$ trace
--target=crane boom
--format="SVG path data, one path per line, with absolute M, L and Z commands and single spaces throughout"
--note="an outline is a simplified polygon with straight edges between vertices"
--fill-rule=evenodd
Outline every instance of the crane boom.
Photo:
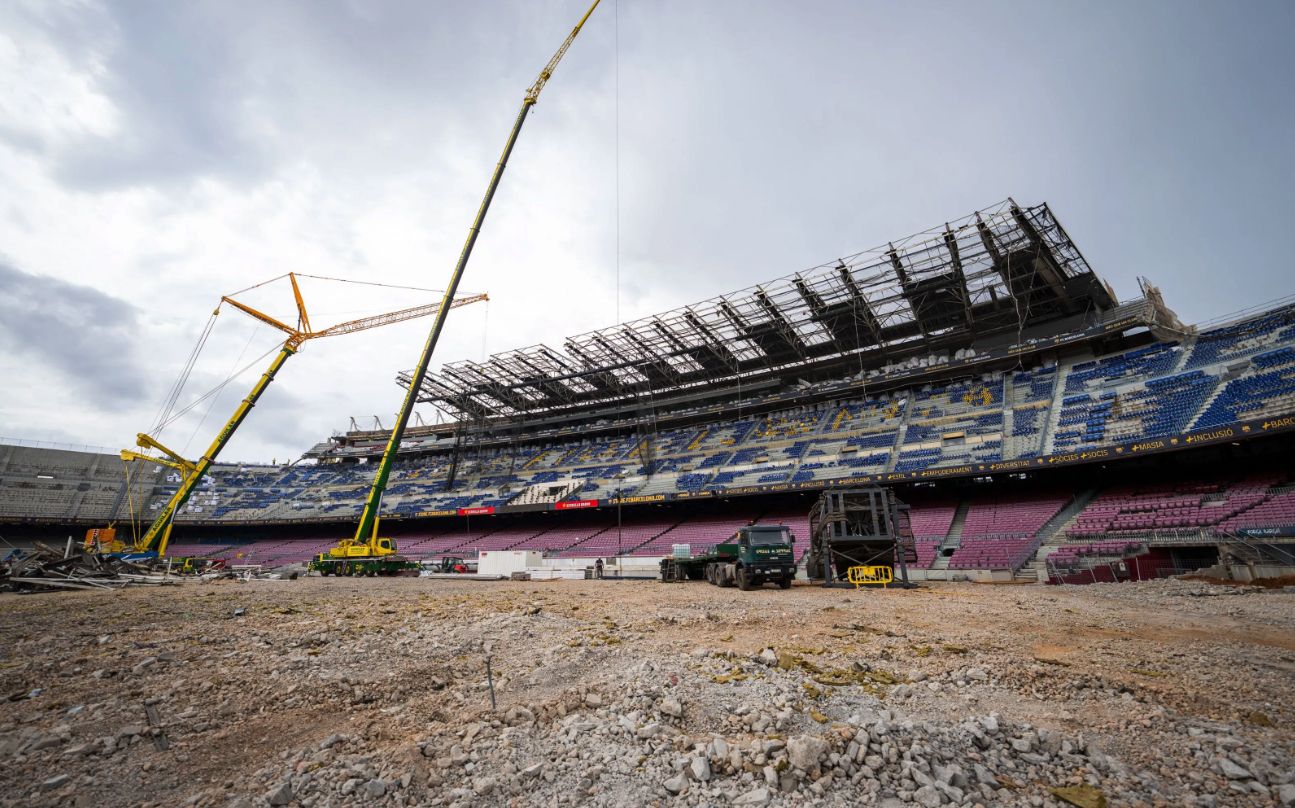
M 302 343 L 309 339 L 352 333 L 421 317 L 440 312 L 442 307 L 454 308 L 489 299 L 485 293 L 457 299 L 446 298 L 439 302 L 340 323 L 318 331 L 312 331 L 304 302 L 294 274 L 288 272 L 298 313 L 298 328 L 294 327 L 228 296 L 222 297 L 222 304 L 227 303 L 256 319 L 289 335 L 275 358 L 198 461 L 190 462 L 149 435 L 141 433 L 136 438 L 141 448 L 156 449 L 172 459 L 153 458 L 128 450 L 122 450 L 123 461 L 151 460 L 181 471 L 181 482 L 166 504 L 158 513 L 148 529 L 135 543 L 136 552 L 156 552 L 159 557 L 165 555 L 175 516 L 188 500 L 227 443 L 273 380 L 285 361 L 297 351 Z
M 312 338 L 347 334 L 435 314 L 440 309 L 441 303 L 433 303 L 337 324 L 311 334 Z M 454 299 L 448 306 L 452 309 L 478 302 L 489 301 L 488 294 L 482 293 Z
M 525 97 L 524 106 L 530 106 L 536 104 L 542 90 L 563 57 L 584 25 L 598 5 L 601 0 L 595 0 L 570 33 L 566 39 L 542 70 L 534 83 L 528 90 Z
M 371 547 L 378 547 L 378 514 L 394 461 L 442 330 L 449 307 L 445 304 L 453 298 L 463 275 L 484 221 L 524 122 L 554 70 L 601 0 L 595 0 L 528 89 L 491 178 L 445 292 L 443 303 L 433 323 L 416 367 L 411 374 L 407 391 L 378 468 L 354 537 L 345 543 L 351 545 L 367 544 Z

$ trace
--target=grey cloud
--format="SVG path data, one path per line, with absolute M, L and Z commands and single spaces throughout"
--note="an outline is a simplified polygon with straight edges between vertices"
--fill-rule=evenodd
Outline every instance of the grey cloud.
M 0 125 L 0 138 L 17 148 L 50 158 L 58 181 L 69 187 L 95 191 L 137 186 L 172 186 L 211 176 L 237 185 L 258 182 L 289 161 L 318 150 L 339 163 L 358 158 L 364 142 L 353 135 L 399 126 L 434 137 L 441 109 L 452 108 L 458 115 L 487 96 L 481 85 L 509 78 L 506 62 L 478 58 L 484 48 L 507 48 L 510 36 L 489 36 L 492 19 L 485 9 L 458 8 L 453 16 L 435 4 L 383 5 L 291 1 L 272 4 L 204 3 L 111 3 L 81 15 L 43 7 L 31 22 L 114 103 L 122 125 L 112 136 L 81 136 L 54 146 L 17 125 Z M 385 142 L 381 156 L 388 159 L 394 151 L 426 152 L 426 139 L 402 137 Z
M 571 307 L 570 275 L 608 302 L 618 276 L 622 317 L 645 315 L 739 289 L 925 229 L 1011 195 L 1023 203 L 1049 202 L 1096 270 L 1127 296 L 1141 274 L 1158 283 L 1184 319 L 1195 322 L 1293 291 L 1284 234 L 1295 202 L 1295 153 L 1287 143 L 1295 121 L 1295 51 L 1287 46 L 1295 3 L 1254 0 L 1241 10 L 1200 0 L 1151 0 L 1141 3 L 752 3 L 747 0 L 604 2 L 564 61 L 514 154 L 464 287 L 490 290 L 489 352 L 561 339 L 614 321 L 614 305 L 582 305 L 560 320 L 541 313 Z M 122 216 L 123 233 L 166 234 L 103 247 L 121 258 L 112 275 L 153 289 L 165 275 L 168 309 L 203 314 L 212 290 L 230 287 L 204 269 L 255 254 L 261 229 L 240 230 L 249 211 L 270 211 L 281 197 L 291 214 L 266 226 L 300 239 L 346 274 L 434 286 L 452 263 L 522 93 L 588 1 L 434 2 L 415 0 L 190 0 L 0 4 L 0 32 L 17 43 L 57 47 L 74 81 L 105 94 L 120 114 L 120 128 L 107 138 L 88 137 L 63 115 L 62 81 L 49 85 L 49 114 L 0 121 L 0 169 L 23 206 L 0 211 L 0 235 L 25 267 L 54 255 L 69 273 L 92 279 L 95 250 L 59 250 L 78 216 Z M 257 412 L 231 451 L 244 459 L 294 441 L 300 451 L 354 412 L 389 412 L 399 400 L 390 375 L 411 363 L 422 338 L 415 336 L 364 368 L 337 398 Z M 463 331 L 443 343 L 437 363 L 478 356 L 481 336 Z M 23 336 L 19 354 L 33 357 L 67 335 L 45 327 Z M 138 210 L 98 191 L 155 188 Z M 340 388 L 323 374 L 295 374 L 292 391 Z M 151 358 L 168 377 L 181 358 Z M 149 349 L 167 350 L 150 321 Z M 129 434 L 152 412 L 131 414 Z M 310 222 L 296 222 L 294 205 L 310 211 Z M 51 203 L 36 202 L 48 181 Z M 193 239 L 171 228 L 194 226 Z
M 58 372 L 96 406 L 125 407 L 136 403 L 147 386 L 147 377 L 135 351 L 134 330 L 137 324 L 136 311 L 129 303 L 93 288 L 24 272 L 0 260 L 0 350 L 13 355 L 26 356 Z M 23 379 L 6 379 L 6 385 L 22 385 Z
M 66 185 L 94 189 L 143 184 L 159 184 L 218 174 L 230 180 L 260 177 L 273 164 L 264 142 L 251 131 L 244 116 L 248 86 L 240 67 L 234 39 L 212 35 L 213 16 L 190 12 L 186 4 L 160 3 L 116 6 L 106 28 L 117 36 L 106 60 L 103 88 L 117 107 L 123 124 L 115 137 L 90 137 L 77 142 L 58 157 L 57 174 Z

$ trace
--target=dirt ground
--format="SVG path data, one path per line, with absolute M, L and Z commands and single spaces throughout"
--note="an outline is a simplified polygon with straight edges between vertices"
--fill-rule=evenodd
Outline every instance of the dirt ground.
M 194 583 L 158 588 L 0 597 L 0 804 L 5 805 L 726 805 L 1082 805 L 1245 805 L 1295 804 L 1295 596 L 1293 592 L 1184 582 L 1060 587 L 953 584 L 912 590 L 734 589 L 643 581 L 525 582 L 305 578 L 298 580 Z M 497 705 L 491 709 L 487 657 Z

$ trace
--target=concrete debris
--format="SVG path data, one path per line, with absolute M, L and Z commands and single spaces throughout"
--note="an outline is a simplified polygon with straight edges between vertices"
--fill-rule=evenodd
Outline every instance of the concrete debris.
M 0 591 L 28 592 L 76 589 L 81 590 L 95 590 L 114 589 L 135 585 L 158 585 L 179 583 L 179 577 L 167 574 L 164 568 L 154 562 L 137 563 L 111 557 L 101 557 L 84 553 L 75 548 L 68 554 L 38 542 L 32 550 L 12 550 L 0 563 Z
M 293 791 L 289 782 L 283 782 L 265 795 L 266 801 L 272 806 L 280 806 L 289 805 L 294 799 Z
M 286 587 L 256 580 L 85 594 L 60 600 L 2 595 L 7 629 L 0 673 L 0 761 L 7 779 L 0 806 L 185 805 L 200 808 L 239 806 L 590 806 L 958 806 L 1255 806 L 1295 807 L 1295 742 L 1288 728 L 1292 690 L 1288 657 L 1295 620 L 1284 592 L 1240 597 L 1182 597 L 1179 583 L 1072 588 L 962 586 L 857 594 L 801 587 L 763 597 L 701 585 L 670 590 L 649 582 L 477 582 L 416 579 L 352 580 L 315 578 Z M 491 709 L 479 655 L 489 643 L 498 705 Z M 1198 629 L 1183 637 L 1172 626 L 1228 625 L 1216 640 Z

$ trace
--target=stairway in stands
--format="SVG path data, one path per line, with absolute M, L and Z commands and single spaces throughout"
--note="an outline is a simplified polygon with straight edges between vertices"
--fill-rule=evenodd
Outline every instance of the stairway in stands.
M 1082 490 L 1041 528 L 1039 532 L 1041 543 L 1031 559 L 1015 572 L 1014 580 L 1034 582 L 1043 582 L 1047 581 L 1046 560 L 1066 539 L 1066 532 L 1096 495 L 1097 488 Z
M 958 505 L 945 538 L 937 549 L 935 557 L 928 571 L 928 578 L 939 579 L 947 579 L 947 572 L 953 550 L 960 546 L 962 533 L 970 507 L 970 500 L 961 500 Z M 931 575 L 930 571 L 939 571 L 938 575 Z
M 1056 373 L 1052 395 L 1049 401 L 1049 407 L 1048 416 L 1045 422 L 1039 453 L 1043 455 L 1051 454 L 1054 450 L 1053 441 L 1058 424 L 1062 407 L 1061 403 L 1063 399 L 1071 364 L 1060 364 Z
M 884 468 L 886 472 L 893 472 L 905 441 L 906 433 L 910 420 L 910 415 L 912 411 L 914 398 L 910 396 L 905 403 L 900 423 L 896 431 L 896 438 L 891 447 L 890 454 Z
M 1213 404 L 1227 388 L 1230 381 L 1238 377 L 1250 367 L 1248 361 L 1234 363 L 1229 367 L 1223 369 L 1219 376 L 1215 387 L 1202 403 L 1198 410 L 1187 420 L 1185 427 L 1185 431 L 1193 428 L 1196 422 Z

